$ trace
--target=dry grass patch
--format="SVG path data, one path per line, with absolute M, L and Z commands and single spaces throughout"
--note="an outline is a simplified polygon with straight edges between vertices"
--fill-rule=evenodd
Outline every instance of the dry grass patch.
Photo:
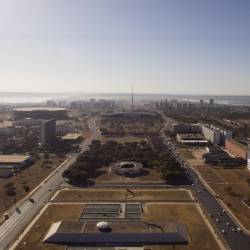
M 126 197 L 126 190 L 121 189 L 117 190 L 108 190 L 90 189 L 88 190 L 63 190 L 56 196 L 55 201 L 60 202 L 76 202 L 106 201 L 125 201 Z M 156 200 L 169 201 L 191 201 L 190 193 L 185 190 L 156 190 L 136 190 L 132 190 L 135 195 L 136 196 L 132 196 L 132 194 L 128 193 L 128 200 L 135 201 L 152 201 Z
M 153 246 L 152 248 L 155 250 L 169 249 L 182 250 L 192 250 L 196 249 L 203 250 L 212 250 L 210 249 L 216 250 L 220 248 L 204 221 L 195 205 L 190 203 L 188 204 L 147 204 L 146 210 L 145 219 L 158 223 L 159 221 L 168 223 L 169 222 L 173 222 L 173 223 L 177 222 L 182 223 L 186 225 L 189 236 L 189 244 L 185 246 L 175 246 L 173 249 L 173 246 Z

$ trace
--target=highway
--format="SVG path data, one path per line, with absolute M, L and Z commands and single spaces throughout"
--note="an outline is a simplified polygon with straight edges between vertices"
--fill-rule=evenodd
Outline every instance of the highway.
M 68 159 L 59 167 L 37 187 L 33 192 L 20 202 L 18 204 L 19 211 L 12 208 L 8 211 L 9 219 L 4 222 L 0 227 L 0 249 L 3 250 L 8 249 L 13 242 L 23 230 L 32 219 L 39 211 L 50 199 L 57 190 L 63 181 L 62 173 L 72 165 L 76 161 L 79 154 L 87 149 L 92 140 L 99 138 L 101 134 L 99 129 L 96 123 L 96 117 L 93 117 L 88 120 L 88 126 L 91 131 L 91 136 L 82 142 L 81 147 L 81 152 L 76 154 L 76 153 L 70 155 Z M 32 200 L 28 200 L 31 198 Z
M 190 165 L 183 159 L 173 143 L 171 142 L 170 138 L 166 137 L 164 133 L 164 129 L 171 123 L 174 121 L 163 114 L 161 115 L 165 121 L 165 125 L 160 135 L 164 138 L 164 142 L 172 152 L 177 161 L 185 168 L 187 173 L 192 180 L 192 188 L 194 192 L 198 202 L 202 204 L 206 211 L 208 216 L 213 220 L 214 224 L 221 233 L 227 243 L 232 250 L 250 250 L 250 236 L 245 234 L 237 223 L 233 220 L 229 214 L 219 203 L 214 195 L 210 193 L 205 184 L 196 173 Z

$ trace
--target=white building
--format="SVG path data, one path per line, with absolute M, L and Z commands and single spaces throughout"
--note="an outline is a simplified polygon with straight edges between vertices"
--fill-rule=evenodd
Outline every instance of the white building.
M 221 139 L 221 135 L 220 131 L 212 128 L 205 125 L 203 125 L 202 128 L 202 132 L 205 138 L 210 142 L 214 144 L 220 144 L 221 140 L 219 139 Z
M 212 143 L 215 144 L 220 145 L 218 144 L 225 145 L 225 141 L 228 140 L 232 139 L 232 131 L 221 129 L 212 125 L 211 126 L 205 125 L 203 125 L 202 128 L 202 132 L 206 139 Z
M 247 160 L 247 167 L 250 171 L 250 144 L 248 147 Z

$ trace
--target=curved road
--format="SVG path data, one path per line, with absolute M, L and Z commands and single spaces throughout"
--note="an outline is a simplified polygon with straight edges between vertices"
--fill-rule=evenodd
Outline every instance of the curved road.
M 88 120 L 88 126 L 92 133 L 91 137 L 84 140 L 81 146 L 81 152 L 76 154 L 71 154 L 67 160 L 59 167 L 48 177 L 36 188 L 34 190 L 31 195 L 29 195 L 18 204 L 19 212 L 12 208 L 9 212 L 9 219 L 4 222 L 0 227 L 0 249 L 8 249 L 13 242 L 23 230 L 26 226 L 39 211 L 49 200 L 59 187 L 63 180 L 62 173 L 72 165 L 76 161 L 78 156 L 84 151 L 87 150 L 92 140 L 99 138 L 101 134 L 99 129 L 96 123 L 97 117 L 93 117 Z M 29 200 L 31 197 L 34 201 L 33 203 Z

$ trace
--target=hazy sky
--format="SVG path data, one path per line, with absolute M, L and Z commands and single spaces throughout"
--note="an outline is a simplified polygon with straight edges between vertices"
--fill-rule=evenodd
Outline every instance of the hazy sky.
M 0 91 L 33 91 L 112 92 L 130 92 L 132 85 L 136 92 L 155 93 L 220 94 L 241 94 L 250 95 L 250 0 L 0 0 Z

